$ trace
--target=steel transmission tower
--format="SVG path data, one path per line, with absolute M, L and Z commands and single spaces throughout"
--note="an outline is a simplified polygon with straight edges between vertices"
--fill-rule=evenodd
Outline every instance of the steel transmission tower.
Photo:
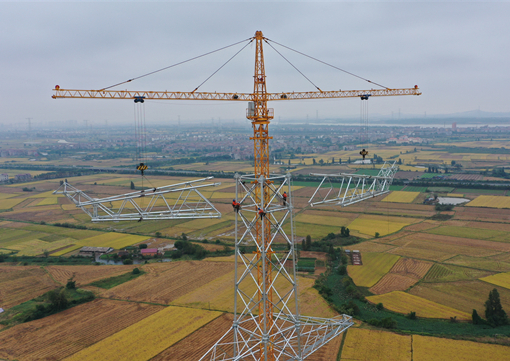
M 268 127 L 273 115 L 273 109 L 268 109 L 267 104 L 266 82 L 262 42 L 262 32 L 258 31 L 255 36 L 256 42 L 256 51 L 253 100 L 249 105 L 247 116 L 252 122 L 254 133 L 254 174 L 245 176 L 236 175 L 236 198 L 242 205 L 235 218 L 235 284 L 234 321 L 232 327 L 200 360 L 303 360 L 334 337 L 344 331 L 353 324 L 351 316 L 342 315 L 332 319 L 299 316 L 296 271 L 296 256 L 293 232 L 292 203 L 290 175 L 269 175 L 269 139 Z M 283 251 L 274 251 L 273 246 L 277 243 L 287 245 Z M 283 225 L 287 220 L 290 225 L 290 236 L 283 230 Z M 287 200 L 282 199 L 283 192 L 287 192 Z

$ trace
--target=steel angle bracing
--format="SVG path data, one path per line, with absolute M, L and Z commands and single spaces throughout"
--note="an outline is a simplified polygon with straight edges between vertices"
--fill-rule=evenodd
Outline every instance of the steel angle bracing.
M 268 177 L 252 175 L 240 176 L 236 174 L 236 200 L 242 205 L 236 213 L 235 230 L 235 279 L 234 320 L 231 328 L 200 360 L 303 360 L 353 324 L 351 317 L 343 315 L 332 319 L 328 319 L 299 316 L 296 271 L 296 251 L 293 230 L 293 204 L 290 181 L 292 177 L 288 175 L 272 175 Z M 260 194 L 266 194 L 265 200 L 260 198 Z M 263 204 L 264 215 L 259 214 Z M 287 199 L 282 196 L 286 191 Z
M 208 182 L 214 177 L 200 179 L 165 186 L 149 188 L 125 194 L 101 198 L 94 198 L 65 182 L 52 194 L 63 194 L 90 216 L 93 222 L 108 221 L 159 220 L 203 218 L 221 218 L 221 214 L 214 206 L 199 190 L 219 185 L 221 184 Z
M 398 169 L 396 162 L 389 163 L 385 162 L 379 171 L 377 176 L 373 176 L 360 174 L 349 174 L 345 173 L 335 174 L 319 174 L 313 173 L 311 176 L 324 177 L 313 194 L 309 201 L 310 206 L 323 205 L 336 205 L 347 206 L 367 199 L 385 194 L 389 192 L 389 188 Z

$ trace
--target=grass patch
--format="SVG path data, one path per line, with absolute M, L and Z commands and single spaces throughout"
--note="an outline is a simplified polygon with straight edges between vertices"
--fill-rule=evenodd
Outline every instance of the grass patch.
M 17 324 L 42 318 L 59 312 L 83 303 L 91 301 L 95 298 L 93 293 L 89 291 L 59 287 L 40 296 L 11 308 L 0 315 L 0 324 L 7 326 L 12 326 Z M 57 292 L 63 292 L 67 301 L 67 306 L 59 308 L 54 306 L 50 300 L 51 298 L 51 294 Z
M 314 258 L 299 258 L 297 264 L 297 270 L 299 271 L 310 272 L 314 272 L 315 270 L 315 263 L 316 259 Z
M 110 289 L 114 287 L 124 283 L 132 280 L 140 276 L 145 273 L 144 271 L 140 270 L 139 269 L 140 272 L 136 274 L 137 273 L 130 272 L 117 276 L 108 278 L 91 283 L 90 285 L 98 287 L 105 289 Z
M 425 192 L 427 191 L 427 187 L 413 186 L 408 186 L 404 188 L 403 191 L 410 192 Z

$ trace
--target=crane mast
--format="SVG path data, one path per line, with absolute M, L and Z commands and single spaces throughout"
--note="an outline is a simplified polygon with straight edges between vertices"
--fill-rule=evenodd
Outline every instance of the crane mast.
M 263 187 L 256 186 L 254 194 L 256 203 L 260 205 L 260 217 L 256 217 L 255 232 L 255 237 L 257 245 L 256 257 L 258 289 L 257 295 L 258 303 L 258 317 L 260 338 L 267 338 L 269 342 L 263 342 L 260 346 L 260 360 L 274 361 L 274 353 L 272 343 L 271 331 L 273 327 L 273 291 L 271 285 L 273 280 L 271 258 L 274 253 L 271 246 L 271 225 L 268 218 L 263 215 L 270 202 L 270 189 L 267 185 L 269 174 L 269 140 L 273 138 L 269 136 L 269 127 L 270 121 L 273 117 L 273 110 L 267 107 L 266 77 L 265 73 L 263 49 L 263 36 L 261 30 L 255 33 L 256 46 L 253 101 L 248 109 L 247 118 L 251 120 L 254 133 L 252 139 L 254 143 L 254 176 Z

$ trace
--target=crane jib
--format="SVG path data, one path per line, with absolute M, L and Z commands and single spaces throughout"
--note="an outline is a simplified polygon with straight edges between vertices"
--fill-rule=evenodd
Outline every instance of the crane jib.
M 55 88 L 53 98 L 79 98 L 102 99 L 128 99 L 135 100 L 139 99 L 152 100 L 202 100 L 225 101 L 253 101 L 255 96 L 253 93 L 229 93 L 207 92 L 179 92 L 157 91 L 113 91 L 107 90 L 103 91 L 93 90 L 72 90 Z M 327 91 L 299 92 L 265 93 L 266 101 L 298 100 L 313 99 L 343 98 L 362 97 L 369 93 L 371 97 L 386 96 L 422 95 L 417 86 L 412 88 L 368 90 L 349 90 Z

